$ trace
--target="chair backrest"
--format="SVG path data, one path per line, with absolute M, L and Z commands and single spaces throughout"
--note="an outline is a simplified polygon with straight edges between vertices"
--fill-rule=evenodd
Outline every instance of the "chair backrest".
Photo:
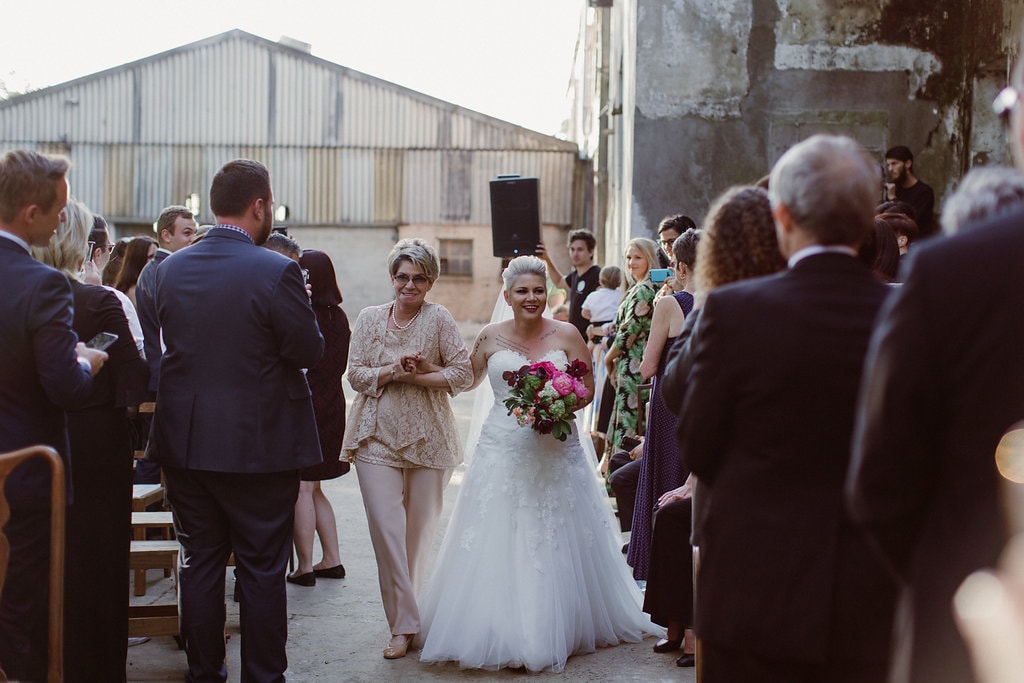
M 50 558 L 49 587 L 48 670 L 47 680 L 51 683 L 62 681 L 63 632 L 62 627 L 64 544 L 65 500 L 64 471 L 63 463 L 54 448 L 40 445 L 21 449 L 17 451 L 0 454 L 0 595 L 3 588 L 9 557 L 9 543 L 2 531 L 10 516 L 10 509 L 6 499 L 5 490 L 6 479 L 15 468 L 29 458 L 40 457 L 48 461 L 51 473 Z

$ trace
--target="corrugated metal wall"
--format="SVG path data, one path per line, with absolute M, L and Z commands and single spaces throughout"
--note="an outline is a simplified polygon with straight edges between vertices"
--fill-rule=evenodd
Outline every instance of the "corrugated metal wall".
M 293 225 L 360 225 L 418 223 L 489 224 L 488 181 L 503 172 L 540 177 L 542 222 L 561 226 L 571 223 L 576 146 L 481 115 L 239 31 L 232 32 L 0 104 L 0 149 L 55 147 L 72 158 L 72 192 L 91 207 L 116 221 L 151 222 L 163 207 L 197 192 L 203 201 L 202 221 L 212 220 L 207 204 L 209 184 L 220 165 L 239 156 L 257 159 L 270 167 L 276 202 L 290 205 Z

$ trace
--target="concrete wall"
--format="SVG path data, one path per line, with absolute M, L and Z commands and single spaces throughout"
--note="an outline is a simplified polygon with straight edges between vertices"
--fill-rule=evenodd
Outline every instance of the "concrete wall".
M 990 100 L 1004 83 L 1020 25 L 1021 0 L 830 0 L 636 0 L 636 79 L 632 152 L 632 199 L 630 235 L 651 236 L 662 216 L 682 211 L 701 221 L 711 200 L 731 185 L 757 181 L 789 146 L 817 132 L 850 134 L 880 156 L 889 145 L 906 144 L 914 151 L 919 176 L 935 188 L 938 202 L 973 163 L 1008 162 L 1000 124 L 991 113 Z
M 296 240 L 303 249 L 316 249 L 326 252 L 333 262 L 344 301 L 342 307 L 353 324 L 361 308 L 390 301 L 393 297 L 385 262 L 386 256 L 397 240 L 397 231 L 393 228 L 338 228 L 332 227 L 317 227 L 289 228 L 289 236 Z

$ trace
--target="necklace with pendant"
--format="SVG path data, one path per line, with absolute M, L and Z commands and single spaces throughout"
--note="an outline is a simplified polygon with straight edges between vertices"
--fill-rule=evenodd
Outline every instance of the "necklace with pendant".
M 413 324 L 418 317 L 421 311 L 422 311 L 422 307 L 416 312 L 404 326 L 399 324 L 395 316 L 395 305 L 393 304 L 391 308 L 391 320 L 395 327 L 399 330 L 405 330 Z

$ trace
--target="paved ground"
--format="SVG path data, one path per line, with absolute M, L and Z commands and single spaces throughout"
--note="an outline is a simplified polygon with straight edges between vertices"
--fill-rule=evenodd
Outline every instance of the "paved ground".
M 342 560 L 347 570 L 347 578 L 340 580 L 320 579 L 314 588 L 288 585 L 289 612 L 288 681 L 443 681 L 452 680 L 483 681 L 535 681 L 550 678 L 577 681 L 694 681 L 694 670 L 675 667 L 676 655 L 652 653 L 653 638 L 639 644 L 602 649 L 595 653 L 570 658 L 563 674 L 525 674 L 521 671 L 461 671 L 454 665 L 439 666 L 420 664 L 414 650 L 403 660 L 386 661 L 380 655 L 389 635 L 380 600 L 374 560 L 354 469 L 349 475 L 324 483 L 324 488 L 334 507 L 338 521 Z M 168 636 L 128 649 L 128 681 L 182 681 L 186 656 Z M 230 599 L 233 578 L 228 570 L 228 658 L 229 680 L 239 681 L 239 638 L 237 605 Z M 147 595 L 132 601 L 163 602 L 173 599 L 173 587 L 169 579 L 163 579 L 158 571 L 150 571 Z M 445 494 L 445 511 L 439 525 L 436 550 L 458 492 L 462 470 L 457 471 Z M 467 430 L 473 403 L 468 395 L 455 398 L 454 406 L 463 434 Z

